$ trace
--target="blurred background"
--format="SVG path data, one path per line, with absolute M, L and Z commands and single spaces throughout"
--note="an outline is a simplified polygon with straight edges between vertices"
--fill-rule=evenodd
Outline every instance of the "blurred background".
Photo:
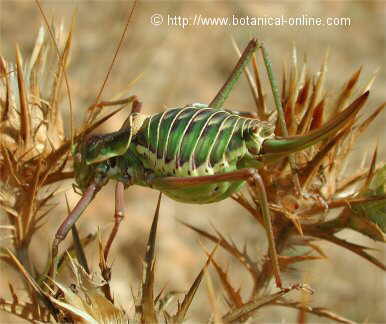
M 256 3 L 252 1 L 159 1 L 139 1 L 136 5 L 130 24 L 127 37 L 121 49 L 102 96 L 102 100 L 112 100 L 123 91 L 125 96 L 135 94 L 142 100 L 144 113 L 155 113 L 167 107 L 178 107 L 194 102 L 210 103 L 238 59 L 231 42 L 232 36 L 242 50 L 252 36 L 264 42 L 271 56 L 276 74 L 280 79 L 283 67 L 292 55 L 292 46 L 296 45 L 299 62 L 306 58 L 310 71 L 318 71 L 326 53 L 330 49 L 327 78 L 327 90 L 331 97 L 358 68 L 362 67 L 361 87 L 365 86 L 375 71 L 379 70 L 367 107 L 369 113 L 385 100 L 386 78 L 385 67 L 386 3 L 382 1 L 281 1 Z M 158 237 L 157 287 L 182 292 L 187 290 L 205 262 L 206 258 L 197 235 L 179 223 L 178 219 L 209 230 L 211 224 L 238 243 L 247 242 L 250 250 L 258 257 L 266 250 L 264 230 L 256 231 L 255 222 L 244 209 L 231 199 L 211 205 L 197 206 L 177 203 L 164 196 L 161 207 Z M 70 26 L 72 17 L 75 17 L 72 50 L 68 73 L 77 126 L 81 124 L 86 108 L 93 103 L 106 75 L 133 2 L 107 1 L 42 1 L 43 8 L 50 21 Z M 296 271 L 284 275 L 286 283 L 302 281 L 309 283 L 317 292 L 309 298 L 311 305 L 328 308 L 355 321 L 370 323 L 386 323 L 385 304 L 385 276 L 379 269 L 358 257 L 324 242 L 319 244 L 331 258 L 325 260 L 305 263 L 296 266 Z M 114 261 L 112 285 L 116 300 L 126 308 L 132 307 L 131 288 L 137 289 L 141 275 L 141 261 L 156 204 L 157 192 L 146 188 L 134 187 L 125 192 L 126 216 L 112 250 L 111 256 Z M 16 42 L 20 45 L 22 53 L 26 56 L 31 52 L 40 26 L 43 20 L 34 1 L 0 1 L 0 54 L 13 62 Z M 182 26 L 182 18 L 191 18 L 190 22 L 200 14 L 201 18 L 244 17 L 282 17 L 287 19 L 305 16 L 319 18 L 325 23 L 328 17 L 346 18 L 341 25 L 329 26 Z M 97 231 L 98 227 L 106 234 L 112 227 L 114 207 L 113 185 L 109 184 L 104 188 L 84 214 L 78 224 L 82 235 Z M 51 242 L 53 234 L 66 213 L 64 195 L 59 195 L 57 200 L 59 204 L 32 243 L 31 254 L 43 270 L 45 257 L 42 253 Z M 386 116 L 384 113 L 367 132 L 366 140 L 356 145 L 358 158 L 379 139 L 380 158 L 385 159 L 385 129 Z M 239 110 L 254 110 L 254 105 L 247 83 L 244 79 L 239 82 L 226 104 L 227 108 Z M 230 256 L 218 250 L 216 260 L 223 265 L 229 264 L 231 282 L 240 285 L 245 294 L 249 292 L 249 277 Z M 296 310 L 275 308 L 264 308 L 258 317 L 262 322 L 290 323 L 296 321 Z M 201 286 L 189 314 L 191 322 L 199 322 L 206 318 L 210 309 L 205 285 Z M 340 233 L 340 237 L 380 249 L 375 254 L 385 260 L 383 246 L 375 244 L 366 237 L 349 231 Z M 101 133 L 118 129 L 129 112 L 124 110 L 100 129 Z M 18 277 L 2 267 L 0 274 L 2 292 L 9 279 Z M 67 191 L 72 207 L 80 197 L 73 193 L 68 181 Z M 96 244 L 87 248 L 91 260 L 98 261 Z M 157 27 L 150 20 L 156 14 L 163 18 L 163 23 Z M 262 73 L 268 100 L 273 104 L 264 72 Z M 309 323 L 326 323 L 329 321 L 309 316 Z M 16 320 L 0 313 L 1 323 Z M 127 91 L 128 84 L 139 76 L 139 80 Z M 68 116 L 67 100 L 63 100 L 63 109 Z M 24 285 L 15 283 L 16 289 L 22 289 Z M 202 242 L 208 248 L 212 247 L 209 242 Z M 290 296 L 298 299 L 297 292 Z

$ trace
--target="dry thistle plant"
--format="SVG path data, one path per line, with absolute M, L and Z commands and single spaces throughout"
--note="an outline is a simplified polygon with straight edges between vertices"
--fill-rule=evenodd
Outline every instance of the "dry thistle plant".
M 1 260 L 22 275 L 28 296 L 24 302 L 9 283 L 12 299 L 0 298 L 0 309 L 33 323 L 43 322 L 106 323 L 125 323 L 129 321 L 147 323 L 180 323 L 188 318 L 188 311 L 205 276 L 212 313 L 207 322 L 224 323 L 246 322 L 254 318 L 261 308 L 268 306 L 278 306 L 298 309 L 300 314 L 310 313 L 342 323 L 353 323 L 327 309 L 289 300 L 284 297 L 291 290 L 302 286 L 296 285 L 272 294 L 267 289 L 273 275 L 270 259 L 264 256 L 259 260 L 251 257 L 246 248 L 240 249 L 222 233 L 216 230 L 214 234 L 206 230 L 185 224 L 205 238 L 213 241 L 218 249 L 224 249 L 242 265 L 250 276 L 253 289 L 248 297 L 235 287 L 237 283 L 214 256 L 216 248 L 208 255 L 207 261 L 182 300 L 170 305 L 171 294 L 165 288 L 155 294 L 156 270 L 156 237 L 161 197 L 158 201 L 144 259 L 143 277 L 131 309 L 122 309 L 110 286 L 114 269 L 107 258 L 111 239 L 104 243 L 99 237 L 99 274 L 92 274 L 83 248 L 94 240 L 96 236 L 80 238 L 75 226 L 72 231 L 74 244 L 60 256 L 55 278 L 47 278 L 48 272 L 38 273 L 36 266 L 29 256 L 29 246 L 36 233 L 53 210 L 52 198 L 58 194 L 58 188 L 51 187 L 73 176 L 72 159 L 70 152 L 72 138 L 64 135 L 63 119 L 59 107 L 71 45 L 72 34 L 65 35 L 62 28 L 56 28 L 54 36 L 58 51 L 41 28 L 34 50 L 28 60 L 23 59 L 20 50 L 16 51 L 16 64 L 0 60 L 0 143 L 1 147 L 0 166 L 0 206 L 7 222 L 2 224 L 0 229 L 7 234 L 2 237 Z M 294 156 L 263 168 L 261 174 L 266 185 L 281 270 L 285 271 L 298 262 L 316 260 L 327 256 L 318 246 L 316 240 L 329 241 L 359 255 L 384 271 L 386 265 L 367 252 L 367 248 L 338 238 L 336 234 L 344 229 L 352 229 L 380 242 L 385 242 L 386 192 L 386 165 L 378 160 L 375 146 L 370 163 L 346 178 L 345 171 L 355 142 L 384 108 L 383 104 L 362 120 L 358 118 L 337 135 Z M 283 75 L 281 99 L 289 135 L 304 134 L 319 127 L 347 106 L 356 104 L 366 106 L 363 101 L 354 101 L 372 87 L 373 78 L 364 89 L 358 89 L 359 70 L 346 83 L 342 90 L 336 93 L 330 101 L 324 88 L 327 66 L 326 60 L 315 76 L 294 59 Z M 257 57 L 252 60 L 253 73 L 245 71 L 256 106 L 257 114 L 261 120 L 275 120 L 276 116 L 269 110 L 258 69 Z M 133 101 L 134 97 L 113 102 L 99 102 L 89 107 L 85 123 L 77 136 L 88 134 L 116 112 L 97 120 L 103 105 L 121 105 L 121 109 Z M 249 195 L 239 194 L 232 197 L 257 220 L 257 227 L 264 224 L 258 199 L 252 190 L 248 190 Z M 212 266 L 222 285 L 222 292 L 215 291 L 207 269 Z M 60 276 L 66 264 L 72 271 L 72 282 L 62 282 Z M 225 313 L 219 309 L 218 296 L 225 295 Z M 328 212 L 340 209 L 338 216 L 330 217 Z M 131 281 L 127 286 L 136 286 Z

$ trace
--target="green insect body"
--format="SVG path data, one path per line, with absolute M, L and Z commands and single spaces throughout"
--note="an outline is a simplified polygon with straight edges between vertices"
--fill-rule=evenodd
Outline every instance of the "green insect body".
M 306 135 L 282 138 L 274 136 L 274 126 L 270 123 L 251 118 L 246 118 L 237 113 L 221 109 L 213 109 L 200 104 L 167 110 L 161 113 L 149 116 L 139 113 L 131 113 L 119 131 L 110 134 L 94 136 L 74 147 L 74 168 L 78 187 L 84 192 L 92 182 L 100 189 L 109 179 L 114 179 L 128 186 L 136 184 L 157 189 L 174 199 L 181 202 L 204 204 L 222 200 L 239 190 L 245 179 L 233 178 L 228 181 L 206 181 L 193 185 L 169 187 L 162 179 L 173 177 L 177 179 L 196 178 L 204 176 L 227 174 L 247 168 L 257 169 L 268 163 L 310 146 L 337 132 L 342 126 L 347 125 L 366 100 L 369 93 L 365 93 L 325 126 Z
M 128 185 L 135 184 L 150 187 L 148 179 L 165 177 L 170 176 L 179 177 L 202 176 L 226 173 L 248 167 L 260 168 L 262 163 L 259 159 L 262 144 L 265 140 L 274 136 L 274 127 L 270 123 L 243 117 L 238 114 L 219 109 L 205 108 L 201 105 L 194 105 L 182 108 L 169 109 L 164 112 L 149 116 L 144 118 L 142 114 L 131 115 L 130 122 L 123 126 L 127 128 L 106 137 L 93 138 L 85 145 L 89 159 L 84 162 L 89 165 L 88 172 L 99 172 L 109 178 L 115 179 Z M 244 181 L 227 181 L 185 188 L 168 190 L 156 185 L 151 185 L 154 189 L 158 189 L 173 199 L 181 202 L 203 204 L 223 200 L 240 189 Z M 79 178 L 85 175 L 87 167 L 77 164 L 75 168 Z M 105 162 L 95 163 L 105 157 Z M 78 181 L 81 188 L 86 186 Z M 92 179 L 90 174 L 86 179 Z M 125 153 L 119 155 L 125 149 Z

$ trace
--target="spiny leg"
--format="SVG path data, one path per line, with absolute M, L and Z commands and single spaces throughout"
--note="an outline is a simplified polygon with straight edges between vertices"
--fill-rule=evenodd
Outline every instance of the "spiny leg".
M 252 168 L 247 168 L 232 172 L 215 175 L 191 177 L 171 177 L 155 178 L 149 181 L 149 184 L 161 189 L 167 190 L 180 189 L 199 185 L 212 184 L 218 182 L 244 180 L 248 182 L 259 198 L 264 221 L 267 233 L 269 244 L 269 252 L 271 260 L 272 268 L 275 279 L 276 285 L 278 288 L 282 289 L 282 283 L 280 275 L 280 271 L 276 247 L 268 205 L 268 200 L 263 180 L 257 170 Z
M 124 184 L 121 182 L 117 182 L 115 189 L 115 201 L 114 226 L 107 241 L 104 251 L 104 259 L 107 260 L 110 249 L 119 229 L 120 224 L 123 219 L 125 214 L 124 207 Z
M 125 188 L 123 182 L 117 182 L 115 189 L 115 207 L 114 220 L 115 220 L 113 228 L 110 234 L 105 247 L 103 251 L 103 255 L 100 256 L 100 260 L 99 265 L 101 272 L 102 277 L 105 281 L 101 288 L 106 298 L 112 302 L 114 302 L 114 300 L 109 283 L 111 279 L 111 267 L 108 265 L 107 260 L 112 244 L 118 232 L 120 224 L 124 217 L 124 198 L 123 194 Z
M 221 108 L 228 97 L 235 84 L 239 79 L 244 69 L 249 62 L 253 54 L 258 48 L 258 44 L 256 39 L 252 39 L 248 44 L 229 77 L 210 104 L 209 103 L 209 107 L 217 109 Z
M 56 260 L 58 253 L 58 249 L 59 245 L 65 238 L 72 227 L 89 204 L 92 201 L 99 189 L 95 183 L 92 183 L 87 189 L 84 193 L 82 197 L 78 202 L 75 207 L 62 223 L 56 233 L 52 246 L 51 256 L 52 260 L 51 266 L 49 274 L 53 279 L 56 272 Z

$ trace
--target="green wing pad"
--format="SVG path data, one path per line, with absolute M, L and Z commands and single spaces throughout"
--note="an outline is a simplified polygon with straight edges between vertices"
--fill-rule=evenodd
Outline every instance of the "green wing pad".
M 131 142 L 132 134 L 132 128 L 129 127 L 118 131 L 104 135 L 97 135 L 90 138 L 85 144 L 85 160 L 88 165 L 104 161 L 110 158 L 124 154 L 127 150 Z

